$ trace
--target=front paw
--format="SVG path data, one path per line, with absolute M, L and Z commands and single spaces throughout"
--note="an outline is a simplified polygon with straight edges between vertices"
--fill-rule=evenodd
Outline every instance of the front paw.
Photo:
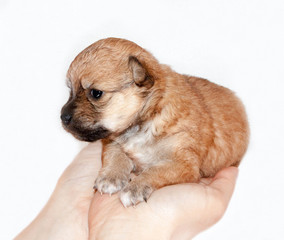
M 120 195 L 120 199 L 124 207 L 134 206 L 140 202 L 144 201 L 147 202 L 147 200 L 153 191 L 153 189 L 151 186 L 144 183 L 138 182 L 132 181 L 134 182 L 130 182 L 121 192 Z
M 129 178 L 128 176 L 121 173 L 120 174 L 116 173 L 112 173 L 111 172 L 107 173 L 100 173 L 96 180 L 95 181 L 94 189 L 96 189 L 101 193 L 106 193 L 111 194 L 115 193 L 119 191 L 129 182 Z

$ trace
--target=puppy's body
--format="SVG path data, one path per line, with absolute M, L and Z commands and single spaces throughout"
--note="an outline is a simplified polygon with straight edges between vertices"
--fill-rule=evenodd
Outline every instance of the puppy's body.
M 71 65 L 68 74 L 72 88 L 71 97 L 63 109 L 63 117 L 68 111 L 73 119 L 64 126 L 80 140 L 94 141 L 103 137 L 103 166 L 97 179 L 95 185 L 100 192 L 113 193 L 121 190 L 121 199 L 125 207 L 147 199 L 153 190 L 167 185 L 185 182 L 196 182 L 202 177 L 211 177 L 222 168 L 233 165 L 238 166 L 246 150 L 248 142 L 248 124 L 243 106 L 238 98 L 229 90 L 203 79 L 178 74 L 165 65 L 161 65 L 151 54 L 135 44 L 126 40 L 118 39 L 104 39 L 92 45 L 77 56 Z M 91 89 L 98 89 L 104 93 L 97 100 L 90 97 Z M 129 183 L 130 172 L 135 172 L 137 176 Z
M 229 90 L 211 83 L 207 80 L 184 76 L 179 79 L 174 78 L 172 82 L 179 81 L 172 85 L 164 96 L 160 103 L 161 107 L 161 111 L 147 121 L 131 127 L 123 134 L 116 139 L 123 149 L 137 164 L 143 171 L 150 165 L 166 160 L 167 155 L 169 159 L 177 158 L 179 152 L 184 151 L 189 151 L 191 155 L 195 154 L 198 159 L 198 165 L 204 177 L 211 177 L 222 168 L 233 165 L 238 165 L 246 148 L 247 134 L 243 132 L 247 127 L 245 122 L 239 121 L 241 116 L 245 120 L 245 114 L 242 106 L 239 101 Z M 180 157 L 184 160 L 184 155 Z

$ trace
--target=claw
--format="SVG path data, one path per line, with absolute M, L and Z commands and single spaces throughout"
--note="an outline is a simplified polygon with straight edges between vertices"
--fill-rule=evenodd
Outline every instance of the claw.
M 131 201 L 133 205 L 132 204 L 133 208 L 136 208 L 136 201 L 135 203 L 133 199 L 131 199 Z

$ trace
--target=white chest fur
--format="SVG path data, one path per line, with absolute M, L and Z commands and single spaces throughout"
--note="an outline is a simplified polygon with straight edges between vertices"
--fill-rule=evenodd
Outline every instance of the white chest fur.
M 142 128 L 138 126 L 133 127 L 128 130 L 119 140 L 119 142 L 124 151 L 133 159 L 138 167 L 144 169 L 151 166 L 155 164 L 159 161 L 159 157 L 157 157 L 157 149 L 159 148 L 154 136 L 153 136 L 151 128 L 151 123 L 146 123 Z

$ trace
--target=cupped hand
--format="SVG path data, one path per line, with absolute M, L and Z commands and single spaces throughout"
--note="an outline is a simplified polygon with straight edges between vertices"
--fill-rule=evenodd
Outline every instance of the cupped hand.
M 99 239 L 106 240 L 111 239 L 122 240 L 133 239 L 160 239 L 189 239 L 216 223 L 223 216 L 233 192 L 238 171 L 234 166 L 221 171 L 212 179 L 202 179 L 200 183 L 171 185 L 153 192 L 147 203 L 141 203 L 135 207 L 124 208 L 119 199 L 119 193 L 111 196 L 105 194 L 93 193 L 92 187 L 101 167 L 101 142 L 96 142 L 89 145 L 82 150 L 64 172 L 60 178 L 54 191 L 47 204 L 36 218 L 23 232 L 18 235 L 17 240 L 26 239 L 32 240 L 37 239 L 66 239 L 70 240 Z
M 93 197 L 89 211 L 89 222 L 90 240 L 101 239 L 107 240 L 110 239 L 138 239 L 149 239 L 153 240 L 172 239 L 191 239 L 192 237 L 216 223 L 223 215 L 227 207 L 233 192 L 238 172 L 237 167 L 230 167 L 221 171 L 213 178 L 201 179 L 200 183 L 191 183 L 168 186 L 153 192 L 147 202 L 140 203 L 135 207 L 124 208 L 119 199 L 119 193 L 111 196 L 105 194 L 101 195 L 98 191 Z

